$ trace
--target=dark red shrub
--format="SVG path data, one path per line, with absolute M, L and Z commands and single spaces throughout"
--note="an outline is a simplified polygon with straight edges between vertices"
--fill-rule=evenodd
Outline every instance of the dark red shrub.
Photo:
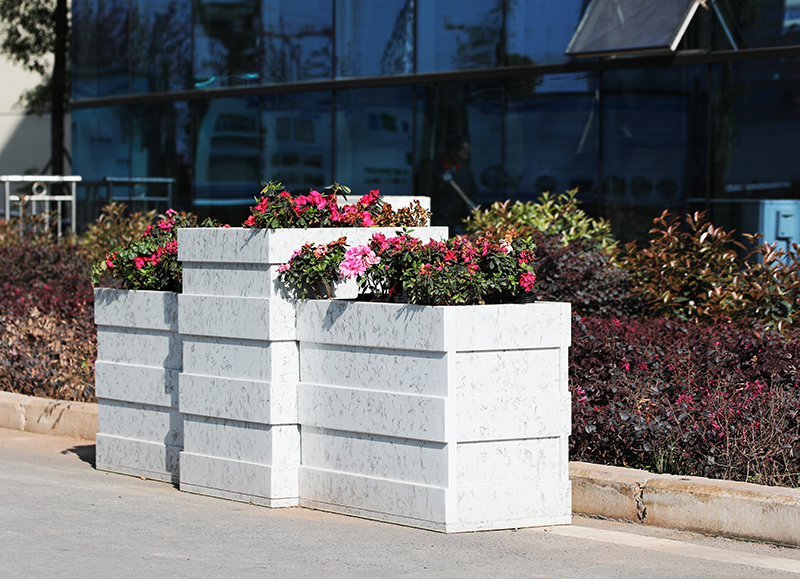
M 563 301 L 572 303 L 573 312 L 583 316 L 622 317 L 636 314 L 639 307 L 638 300 L 630 293 L 629 273 L 610 264 L 610 256 L 592 244 L 579 240 L 573 241 L 564 246 L 559 236 L 546 236 L 539 231 L 533 231 L 532 240 L 536 247 L 535 268 L 537 279 L 534 291 L 537 300 L 546 301 Z
M 766 484 L 797 486 L 800 469 L 800 400 L 798 396 L 800 340 L 787 340 L 776 332 L 762 331 L 745 322 L 703 325 L 662 319 L 643 321 L 575 317 L 570 355 L 570 383 L 573 395 L 573 431 L 570 444 L 573 459 L 684 474 L 760 482 Z

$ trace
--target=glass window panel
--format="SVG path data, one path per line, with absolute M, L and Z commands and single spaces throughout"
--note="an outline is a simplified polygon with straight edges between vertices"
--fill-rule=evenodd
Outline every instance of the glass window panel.
M 126 177 L 130 176 L 130 132 L 131 126 L 130 111 L 128 107 L 101 107 L 103 108 L 77 109 L 72 111 L 71 122 L 73 161 L 73 173 L 82 176 L 82 181 L 78 189 L 80 214 L 79 219 L 79 227 L 83 227 L 99 215 L 101 207 L 107 203 L 108 195 L 104 180 L 107 176 Z
M 191 3 L 172 0 L 133 0 L 131 8 L 131 18 L 132 40 L 131 44 L 132 76 L 132 93 L 162 92 L 191 89 L 191 62 L 192 58 L 191 19 Z
M 495 67 L 500 65 L 500 59 L 502 42 L 503 8 L 504 0 L 481 1 L 447 0 L 421 1 L 418 10 L 418 72 L 425 72 Z
M 540 64 L 567 61 L 564 52 L 577 27 L 588 0 L 561 0 L 557 3 L 550 0 L 514 0 L 508 3 L 508 13 L 506 19 L 506 65 Z
M 131 159 L 131 177 L 135 179 L 173 179 L 172 183 L 158 182 L 144 182 L 135 184 L 127 189 L 133 197 L 145 197 L 168 198 L 157 203 L 142 201 L 143 209 L 157 208 L 162 212 L 171 206 L 177 209 L 191 210 L 190 174 L 192 145 L 191 140 L 191 116 L 188 102 L 181 101 L 132 106 Z
M 311 189 L 319 189 L 332 183 L 331 137 L 332 115 L 331 93 L 320 93 L 304 93 L 263 97 L 261 103 L 261 124 L 263 169 L 261 181 L 277 181 L 282 183 L 286 189 L 295 193 L 306 193 Z
M 336 92 L 334 180 L 350 187 L 355 197 L 359 197 L 376 188 L 384 195 L 410 195 L 413 190 L 413 90 L 409 87 L 357 90 Z
M 734 1 L 728 0 L 731 11 L 739 27 L 743 33 L 745 44 L 748 48 L 753 48 L 794 45 L 800 44 L 800 0 L 744 0 Z
M 372 76 L 407 74 L 414 72 L 414 0 L 384 0 L 378 3 L 371 0 L 336 0 L 336 76 L 341 77 Z
M 193 102 L 195 139 L 194 144 L 194 210 L 200 215 L 212 215 L 231 224 L 240 224 L 247 217 L 247 207 L 253 204 L 254 198 L 258 192 L 262 174 L 260 148 L 259 97 L 245 98 L 223 98 Z
M 257 84 L 259 80 L 259 2 L 255 0 L 196 0 L 195 9 L 194 38 L 194 88 L 209 88 Z
M 74 0 L 72 16 L 72 91 L 74 99 L 90 98 L 123 95 L 129 93 L 128 0 Z
M 655 2 L 643 2 L 639 0 L 592 0 L 567 50 L 569 55 L 587 55 L 674 49 L 675 43 L 680 40 L 688 24 L 698 7 L 698 0 L 670 0 Z
M 798 59 L 780 61 L 743 63 L 732 65 L 718 65 L 714 71 L 713 132 L 713 168 L 711 208 L 714 221 L 726 227 L 750 233 L 774 233 L 775 221 L 764 218 L 763 207 L 771 201 L 800 199 L 800 170 L 796 161 L 800 153 L 800 77 L 797 73 L 800 63 Z M 779 241 L 784 249 L 789 241 L 772 236 L 768 241 Z
M 506 195 L 513 200 L 534 201 L 544 192 L 559 194 L 571 189 L 578 189 L 580 199 L 586 204 L 584 208 L 594 213 L 598 210 L 600 108 L 597 75 L 592 73 L 539 77 L 522 77 L 508 81 L 506 85 L 505 150 Z
M 290 0 L 281 0 L 273 2 L 263 2 L 262 8 L 263 44 L 263 59 L 262 82 L 291 82 L 316 79 L 332 78 L 333 40 L 333 0 L 306 0 L 301 3 Z
M 432 197 L 433 223 L 450 226 L 452 233 L 461 231 L 461 222 L 469 213 L 470 207 L 452 183 L 456 185 L 474 203 L 485 205 L 503 198 L 504 178 L 501 155 L 502 147 L 502 87 L 500 83 L 445 83 L 419 87 L 417 97 L 417 194 Z M 464 139 L 470 144 L 469 150 L 462 147 Z
M 705 190 L 707 128 L 707 67 L 676 67 L 603 72 L 603 177 L 604 213 L 611 221 L 618 238 L 623 240 L 646 238 L 653 219 L 666 208 L 673 208 L 681 212 L 687 209 L 690 199 L 703 195 Z

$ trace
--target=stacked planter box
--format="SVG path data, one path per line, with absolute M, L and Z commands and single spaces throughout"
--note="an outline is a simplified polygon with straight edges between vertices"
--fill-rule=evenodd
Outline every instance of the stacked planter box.
M 297 382 L 299 378 L 299 359 L 295 325 L 295 303 L 278 281 L 277 266 L 288 261 L 292 253 L 306 242 L 327 243 L 346 235 L 349 245 L 365 244 L 376 231 L 393 236 L 396 229 L 354 228 L 261 230 L 259 229 L 183 229 L 179 231 L 179 258 L 183 264 L 183 293 L 179 298 L 179 326 L 183 341 L 184 366 L 180 378 L 180 410 L 184 419 L 184 449 L 181 454 L 180 489 L 276 507 L 299 504 L 300 428 L 297 416 Z M 418 228 L 414 234 L 424 239 L 447 237 L 447 228 Z
M 570 338 L 570 304 L 543 303 L 499 306 L 429 307 L 377 303 L 308 301 L 298 305 L 297 331 L 301 363 L 298 405 L 301 428 L 300 505 L 449 532 L 570 523 L 571 489 L 568 477 L 568 437 L 570 430 L 570 400 L 567 384 L 567 357 Z
M 108 289 L 95 289 L 95 321 L 98 327 L 98 352 L 96 366 L 96 393 L 98 400 L 98 432 L 96 438 L 96 464 L 99 469 L 177 483 L 179 478 L 179 455 L 182 445 L 183 422 L 178 409 L 178 376 L 181 369 L 181 345 L 178 331 L 178 310 L 177 295 L 171 292 L 131 291 Z

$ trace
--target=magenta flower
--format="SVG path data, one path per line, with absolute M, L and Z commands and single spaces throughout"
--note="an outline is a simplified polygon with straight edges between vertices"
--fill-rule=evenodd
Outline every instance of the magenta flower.
M 526 292 L 532 292 L 536 276 L 531 272 L 528 271 L 523 273 L 520 277 L 520 284 Z
M 135 266 L 138 270 L 140 270 L 146 265 L 147 261 L 146 259 L 140 256 L 136 256 L 133 261 Z

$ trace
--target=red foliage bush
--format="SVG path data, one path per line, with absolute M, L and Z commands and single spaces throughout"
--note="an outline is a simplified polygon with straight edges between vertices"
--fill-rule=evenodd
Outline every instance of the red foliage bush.
M 635 315 L 640 310 L 640 303 L 630 290 L 630 277 L 627 271 L 612 265 L 610 256 L 592 243 L 576 240 L 564 245 L 560 236 L 547 236 L 539 231 L 533 231 L 530 236 L 535 246 L 535 271 L 537 278 L 534 293 L 537 300 L 571 302 L 573 312 L 583 316 L 624 317 Z
M 43 244 L 20 241 L 12 245 L 0 247 L 0 389 L 29 395 L 83 401 L 94 401 L 94 361 L 96 357 L 96 331 L 93 320 L 93 296 L 87 258 L 80 248 L 71 244 Z
M 660 319 L 641 321 L 576 317 L 573 326 L 573 340 L 570 356 L 570 384 L 573 395 L 573 428 L 570 453 L 572 459 L 676 473 L 789 486 L 800 485 L 800 366 L 800 336 L 787 340 L 776 332 L 760 330 L 745 322 L 698 325 L 688 322 Z

